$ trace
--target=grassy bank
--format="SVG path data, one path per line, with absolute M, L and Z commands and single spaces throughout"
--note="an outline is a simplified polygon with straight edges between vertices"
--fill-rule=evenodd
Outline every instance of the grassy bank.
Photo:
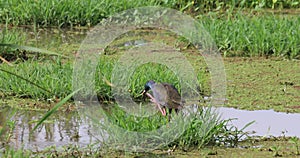
M 300 36 L 298 36 L 300 33 L 300 28 L 298 27 L 300 24 L 300 16 L 276 15 L 272 15 L 252 16 L 246 15 L 242 13 L 238 13 L 230 16 L 226 19 L 220 19 L 216 17 L 212 16 L 204 17 L 200 21 L 204 26 L 213 38 L 217 45 L 220 51 L 226 56 L 242 56 L 246 57 L 261 56 L 276 56 L 288 58 L 300 58 Z
M 185 116 L 180 113 L 176 116 L 173 112 L 171 121 L 169 123 L 166 117 L 159 115 L 155 115 L 148 117 L 138 117 L 127 113 L 118 107 L 113 107 L 109 112 L 108 116 L 103 123 L 99 126 L 111 135 L 104 143 L 109 146 L 105 146 L 111 149 L 119 149 L 117 148 L 133 151 L 139 151 L 144 149 L 130 149 L 134 146 L 144 148 L 145 151 L 158 148 L 158 149 L 171 148 L 175 146 L 180 149 L 201 148 L 205 146 L 220 146 L 235 147 L 242 137 L 247 136 L 247 133 L 242 130 L 253 123 L 246 124 L 244 128 L 238 129 L 230 124 L 230 120 L 219 120 L 220 115 L 209 107 L 205 108 L 198 107 L 196 114 L 191 111 L 190 116 Z M 142 109 L 145 113 L 146 111 Z
M 31 0 L 27 1 L 13 0 L 6 1 L 2 0 L 0 2 L 1 6 L 0 13 L 0 23 L 6 23 L 14 25 L 26 25 L 53 26 L 91 26 L 99 23 L 102 19 L 119 12 L 125 10 L 137 7 L 148 6 L 159 6 L 168 7 L 187 12 L 187 13 L 196 14 L 212 11 L 224 11 L 236 8 L 248 8 L 255 9 L 264 8 L 279 9 L 300 8 L 300 3 L 296 0 L 279 0 L 275 1 L 269 0 L 265 1 L 257 0 L 246 1 L 242 0 L 235 1 L 223 0 L 212 1 L 214 0 L 204 0 L 196 1 L 188 0 L 174 1 L 176 0 L 164 1 L 155 0 L 147 1 L 127 1 L 91 0 L 87 1 L 81 0 L 71 0 L 61 1 L 57 0 L 45 1 L 39 1 Z

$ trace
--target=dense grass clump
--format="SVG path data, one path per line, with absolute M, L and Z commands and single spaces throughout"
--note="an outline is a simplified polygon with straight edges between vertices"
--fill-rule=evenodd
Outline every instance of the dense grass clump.
M 10 0 L 12 1 L 1 1 L 0 4 L 4 6 L 1 10 L 0 18 L 2 23 L 6 22 L 10 24 L 19 25 L 29 25 L 36 24 L 42 26 L 87 26 L 94 25 L 101 21 L 101 19 L 105 18 L 115 13 L 128 9 L 141 6 L 155 5 L 159 2 L 153 1 L 113 1 L 104 0 L 106 1 L 91 0 L 87 1 L 83 0 L 71 0 L 61 1 L 57 0 L 45 1 L 36 1 L 32 0 L 28 1 Z
M 6 27 L 2 30 L 0 30 L 0 44 L 11 44 L 24 45 L 25 42 L 27 38 L 25 34 L 25 33 L 22 32 L 16 29 L 7 29 L 7 27 Z M 18 59 L 22 59 L 26 58 L 22 50 L 18 50 L 18 49 L 6 46 L 0 46 L 0 56 L 7 61 L 17 60 Z M 4 61 L 0 60 L 0 63 Z
M 26 36 L 25 33 L 24 33 L 20 31 L 15 28 L 16 29 L 7 29 L 7 27 L 4 27 L 2 31 L 1 29 L 0 39 L 1 43 L 12 43 L 20 45 L 23 45 L 24 44 L 26 40 Z M 1 52 L 0 53 L 5 52 L 3 47 L 0 47 Z
M 162 149 L 166 147 L 171 147 L 175 146 L 185 150 L 192 148 L 201 148 L 208 145 L 235 146 L 246 133 L 240 129 L 238 129 L 229 124 L 230 120 L 220 120 L 219 115 L 211 107 L 205 108 L 197 107 L 197 112 L 192 114 L 190 119 L 189 116 L 183 116 L 181 112 L 178 115 L 172 114 L 172 119 L 170 123 L 167 118 L 160 115 L 154 115 L 150 117 L 140 117 L 129 114 L 122 110 L 122 108 L 115 106 L 106 113 L 107 118 L 101 123 L 100 127 L 108 133 L 109 133 L 109 138 L 103 143 L 112 149 L 128 150 L 133 151 L 152 150 L 157 148 Z M 251 124 L 251 122 L 245 126 L 245 128 Z M 131 147 L 137 147 L 135 148 L 129 148 Z
M 7 1 L 5 0 L 1 0 L 0 3 L 2 7 L 0 9 L 0 23 L 6 23 L 16 25 L 28 25 L 51 26 L 90 26 L 99 23 L 102 19 L 119 12 L 122 11 L 133 8 L 147 6 L 160 6 L 173 8 L 182 11 L 194 14 L 215 11 L 226 11 L 227 9 L 242 8 L 270 8 L 274 9 L 293 8 L 299 8 L 300 4 L 298 0 L 276 0 L 278 1 L 270 0 L 265 1 L 257 0 L 246 1 L 244 0 L 233 1 L 225 0 L 219 0 L 215 1 L 211 0 L 202 0 L 198 1 L 188 0 L 175 1 L 177 0 L 163 1 L 156 0 L 146 1 L 134 1 L 132 0 L 128 1 L 92 0 L 69 0 L 61 1 L 57 0 L 43 1 L 28 0 L 30 1 L 12 0 Z
M 279 56 L 289 58 L 300 58 L 300 49 L 299 45 L 300 41 L 300 30 L 299 26 L 300 24 L 300 20 L 299 16 L 283 16 L 273 15 L 251 16 L 244 15 L 243 13 L 237 13 L 226 18 L 219 18 L 212 16 L 205 16 L 200 19 L 200 21 L 211 35 L 215 41 L 220 51 L 226 56 L 245 56 L 249 57 L 256 56 Z
M 33 61 L 28 64 L 27 62 L 19 63 L 13 67 L 6 65 L 2 65 L 0 72 L 1 76 L 0 81 L 0 90 L 3 95 L 12 96 L 16 96 L 22 98 L 45 99 L 49 99 L 57 97 L 64 97 L 71 92 L 72 68 L 70 63 L 62 64 L 59 60 L 55 63 L 50 61 L 41 63 L 37 61 Z M 29 83 L 28 81 L 35 83 L 33 84 Z M 7 71 L 11 73 L 7 73 Z M 22 78 L 18 77 L 21 76 Z

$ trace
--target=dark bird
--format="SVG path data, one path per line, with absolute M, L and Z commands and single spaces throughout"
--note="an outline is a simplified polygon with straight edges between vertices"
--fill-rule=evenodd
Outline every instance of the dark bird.
M 165 117 L 166 113 L 166 109 L 170 110 L 169 111 L 169 113 L 170 115 L 173 109 L 174 109 L 176 113 L 183 107 L 183 103 L 180 95 L 177 89 L 172 85 L 168 83 L 156 83 L 152 80 L 149 80 L 145 85 L 142 94 L 144 95 L 146 94 L 151 100 L 151 101 L 157 105 L 161 112 Z M 150 89 L 153 93 L 153 97 L 151 94 L 147 93 Z M 169 114 L 169 118 L 170 120 L 170 116 Z

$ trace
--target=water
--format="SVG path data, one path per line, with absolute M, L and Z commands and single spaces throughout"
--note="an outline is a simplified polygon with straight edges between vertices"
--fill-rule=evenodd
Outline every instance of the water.
M 239 128 L 239 129 L 243 127 L 248 123 L 254 120 L 256 122 L 250 126 L 245 130 L 248 131 L 252 131 L 256 132 L 252 135 L 261 136 L 296 136 L 300 138 L 300 128 L 299 124 L 300 118 L 300 114 L 296 113 L 290 113 L 276 112 L 273 110 L 256 110 L 254 111 L 240 110 L 232 108 L 225 108 L 223 107 L 218 109 L 219 112 L 223 114 L 221 118 L 225 119 L 232 118 L 237 118 L 237 120 L 233 120 L 232 123 L 235 126 Z
M 10 141 L 10 145 L 16 148 L 20 148 L 22 147 L 26 149 L 39 150 L 43 149 L 47 147 L 55 145 L 57 147 L 73 144 L 72 145 L 76 144 L 79 146 L 86 146 L 92 143 L 97 143 L 97 139 L 91 134 L 92 126 L 91 128 L 92 122 L 87 118 L 83 118 L 79 116 L 77 112 L 59 112 L 54 114 L 47 119 L 31 136 L 29 135 L 39 119 L 46 113 L 44 112 L 18 110 L 14 115 L 13 112 L 14 110 L 10 108 L 4 108 L 0 113 L 0 126 L 3 126 L 3 123 L 9 120 L 15 120 L 15 128 L 12 136 Z
M 62 29 L 50 28 L 42 29 L 42 28 L 35 30 L 33 28 L 29 27 L 30 28 L 19 28 L 20 31 L 26 34 L 27 39 L 25 44 L 33 46 L 40 48 L 55 48 L 61 45 L 66 44 L 80 44 L 84 39 L 86 35 L 86 32 L 90 30 L 86 29 Z
M 79 146 L 83 147 L 93 143 L 100 145 L 98 139 L 100 137 L 94 134 L 92 121 L 88 118 L 79 116 L 78 112 L 58 112 L 45 121 L 45 123 L 36 130 L 30 138 L 29 134 L 38 120 L 43 116 L 45 112 L 18 110 L 13 116 L 13 110 L 10 108 L 5 108 L 0 111 L 0 127 L 3 127 L 3 123 L 10 119 L 15 121 L 15 128 L 13 132 L 13 136 L 11 138 L 10 144 L 16 148 L 20 148 L 22 147 L 26 149 L 39 150 L 55 145 L 57 147 L 73 144 L 72 145 L 76 144 Z M 300 114 L 289 114 L 280 112 L 276 112 L 272 110 L 262 110 L 252 111 L 240 110 L 232 108 L 226 108 L 222 107 L 216 109 L 222 114 L 221 119 L 237 118 L 237 120 L 233 120 L 232 124 L 240 129 L 244 127 L 248 123 L 254 120 L 256 122 L 244 130 L 247 131 L 255 131 L 254 136 L 282 136 L 283 134 L 286 136 L 296 136 L 300 138 L 300 127 L 298 123 L 300 119 Z

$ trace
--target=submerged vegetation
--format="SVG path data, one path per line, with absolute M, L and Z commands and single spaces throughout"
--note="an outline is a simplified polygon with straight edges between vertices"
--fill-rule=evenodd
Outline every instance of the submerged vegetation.
M 38 1 L 0 0 L 0 32 L 0 106 L 7 104 L 9 100 L 27 99 L 37 105 L 32 109 L 51 108 L 37 124 L 40 125 L 70 98 L 69 104 L 73 104 L 71 96 L 75 93 L 72 87 L 73 64 L 82 39 L 77 39 L 77 44 L 66 42 L 61 46 L 63 35 L 56 32 L 64 32 L 64 28 L 83 28 L 88 30 L 105 18 L 128 9 L 146 6 L 156 6 L 169 7 L 190 15 L 202 24 L 215 42 L 218 49 L 225 58 L 226 71 L 228 80 L 226 102 L 231 106 L 246 109 L 266 109 L 271 108 L 281 111 L 299 112 L 299 79 L 300 39 L 300 2 L 296 0 L 253 0 L 249 1 L 241 0 L 219 0 L 215 1 L 209 0 L 191 1 L 193 0 L 171 1 L 122 1 L 94 0 Z M 250 146 L 253 153 L 259 151 L 253 146 L 257 139 L 247 137 L 245 130 L 252 122 L 246 124 L 244 128 L 238 129 L 230 124 L 230 120 L 220 120 L 219 115 L 210 108 L 200 108 L 190 121 L 179 134 L 170 135 L 173 129 L 172 124 L 166 118 L 159 115 L 154 115 L 150 117 L 138 117 L 128 114 L 120 108 L 115 107 L 107 111 L 99 111 L 107 116 L 107 121 L 122 129 L 111 128 L 103 124 L 102 128 L 116 135 L 110 138 L 106 145 L 116 149 L 137 144 L 136 136 L 129 133 L 133 131 L 139 133 L 155 130 L 166 125 L 168 130 L 158 133 L 159 138 L 177 136 L 174 140 L 163 143 L 159 146 L 152 148 L 159 149 L 164 153 L 152 153 L 164 155 L 172 153 L 176 150 L 185 151 L 201 148 L 206 153 L 201 156 L 218 155 L 220 151 L 214 147 L 235 147 L 240 143 L 251 141 Z M 105 54 L 100 56 L 95 75 L 95 88 L 97 99 L 104 103 L 114 103 L 114 85 L 111 83 L 119 57 L 132 48 L 125 42 L 139 40 L 161 42 L 173 47 L 181 52 L 188 60 L 194 69 L 198 84 L 197 93 L 206 96 L 211 96 L 210 83 L 210 74 L 203 58 L 197 51 L 193 45 L 184 38 L 164 30 L 149 28 L 143 28 L 128 33 L 112 42 L 105 50 Z M 73 156 L 87 157 L 93 155 L 102 156 L 110 152 L 94 147 L 83 148 L 76 146 L 66 147 L 59 151 L 55 147 L 39 152 L 24 151 L 20 149 L 16 150 L 8 146 L 15 126 L 12 114 L 7 117 L 6 123 L 0 122 L 0 157 L 25 157 L 50 155 L 54 157 Z M 144 99 L 139 95 L 146 81 L 150 79 L 160 82 L 168 82 L 174 84 L 180 91 L 183 83 L 175 72 L 170 70 L 167 66 L 155 63 L 147 63 L 136 68 L 134 72 L 126 79 L 128 84 L 124 87 L 135 101 L 141 103 Z M 282 142 L 289 142 L 291 146 L 286 153 L 281 151 L 287 148 L 281 144 L 270 144 L 260 150 L 268 153 L 264 155 L 283 156 L 299 155 L 299 138 L 292 138 L 284 138 Z M 58 28 L 52 35 L 58 36 L 59 42 L 48 40 L 42 42 L 41 30 L 49 27 Z M 185 122 L 179 115 L 171 115 L 178 124 Z M 146 139 L 141 145 L 156 143 L 151 139 Z M 45 44 L 48 50 L 40 48 L 40 43 Z M 19 29 L 25 27 L 32 27 L 31 31 Z M 80 97 L 93 98 L 90 94 L 85 94 Z M 48 106 L 40 106 L 35 102 L 43 102 Z M 130 156 L 140 156 L 138 152 Z M 14 107 L 20 108 L 19 102 Z M 242 138 L 248 138 L 241 142 Z

